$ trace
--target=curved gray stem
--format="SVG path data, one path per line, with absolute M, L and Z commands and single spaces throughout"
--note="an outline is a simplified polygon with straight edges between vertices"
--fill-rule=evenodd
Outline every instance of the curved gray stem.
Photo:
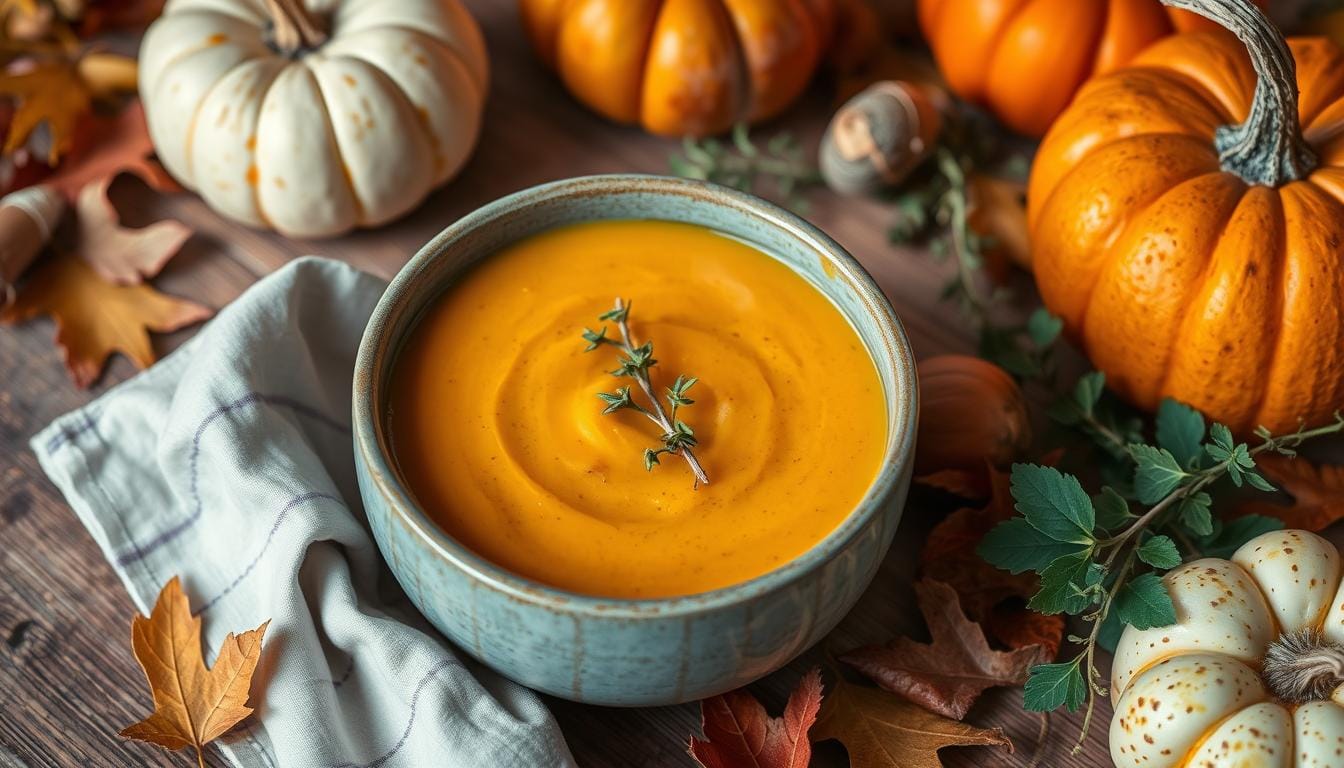
M 1282 34 L 1250 0 L 1161 0 L 1165 5 L 1191 11 L 1212 20 L 1233 33 L 1245 44 L 1258 78 L 1249 115 L 1242 123 L 1220 127 L 1215 134 L 1215 144 L 1223 170 L 1234 173 L 1248 183 L 1274 187 L 1306 177 L 1317 166 L 1317 156 L 1303 137 L 1298 115 L 1298 92 L 1294 58 Z

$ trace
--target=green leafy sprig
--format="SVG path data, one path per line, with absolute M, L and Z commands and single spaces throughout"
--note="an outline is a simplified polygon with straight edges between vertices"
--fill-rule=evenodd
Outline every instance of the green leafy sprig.
M 1025 689 L 1025 708 L 1034 711 L 1087 708 L 1079 741 L 1080 748 L 1091 723 L 1096 697 L 1107 694 L 1095 662 L 1098 646 L 1112 646 L 1125 625 L 1142 630 L 1176 623 L 1176 612 L 1160 574 L 1198 556 L 1226 557 L 1251 538 L 1282 527 L 1278 519 L 1252 515 L 1223 523 L 1212 516 L 1210 488 L 1221 479 L 1269 492 L 1276 489 L 1256 470 L 1255 457 L 1265 451 L 1294 456 L 1296 446 L 1315 437 L 1344 432 L 1344 415 L 1336 414 L 1334 423 L 1277 437 L 1260 427 L 1256 446 L 1236 441 L 1227 427 L 1216 423 L 1209 428 L 1198 411 L 1172 400 L 1163 401 L 1155 419 L 1155 445 L 1144 441 L 1137 425 L 1119 425 L 1098 413 L 1105 383 L 1101 374 L 1090 374 L 1078 382 L 1069 409 L 1059 408 L 1110 451 L 1122 444 L 1132 473 L 1126 488 L 1104 485 L 1098 495 L 1088 496 L 1077 477 L 1049 467 L 1019 463 L 1012 468 L 1011 489 L 1018 515 L 1000 524 L 985 537 L 977 552 L 991 564 L 1014 573 L 1032 571 L 1040 575 L 1040 589 L 1027 605 L 1040 613 L 1078 615 L 1091 626 L 1088 636 L 1068 638 L 1082 648 L 1072 660 L 1033 667 Z
M 666 454 L 679 454 L 685 459 L 695 476 L 696 486 L 709 483 L 709 478 L 692 450 L 698 443 L 693 428 L 677 418 L 679 408 L 689 406 L 696 402 L 686 394 L 698 382 L 698 378 L 679 375 L 671 386 L 666 389 L 668 408 L 664 409 L 652 386 L 648 370 L 658 364 L 653 355 L 653 342 L 635 343 L 629 327 L 630 302 L 617 297 L 613 308 L 599 316 L 599 321 L 615 323 L 620 335 L 619 339 L 606 336 L 608 326 L 604 325 L 597 331 L 585 328 L 582 337 L 588 344 L 584 351 L 589 352 L 606 345 L 614 346 L 620 351 L 619 366 L 611 372 L 612 376 L 633 378 L 649 402 L 647 406 L 637 401 L 632 394 L 630 386 L 623 386 L 610 393 L 602 392 L 596 395 L 607 405 L 602 412 L 607 415 L 624 409 L 635 410 L 654 422 L 661 430 L 661 447 L 646 449 L 643 456 L 646 470 L 650 471 L 660 463 L 659 456 Z
M 669 157 L 669 164 L 673 174 L 687 178 L 705 180 L 753 193 L 759 192 L 758 183 L 768 180 L 772 183 L 774 195 L 789 207 L 801 211 L 807 207 L 802 193 L 808 188 L 819 184 L 822 179 L 817 168 L 791 134 L 782 131 L 769 139 L 764 147 L 760 147 L 751 139 L 747 125 L 740 123 L 734 126 L 729 143 L 713 138 L 697 140 L 688 137 L 683 140 L 682 154 Z

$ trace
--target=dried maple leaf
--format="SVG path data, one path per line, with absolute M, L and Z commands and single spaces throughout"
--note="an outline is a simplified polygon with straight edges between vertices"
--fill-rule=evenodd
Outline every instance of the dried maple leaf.
M 690 755 L 706 768 L 806 768 L 811 758 L 811 746 L 807 733 L 816 720 L 822 699 L 822 686 L 820 670 L 815 668 L 804 676 L 790 696 L 782 717 L 772 719 L 755 697 L 741 689 L 701 701 L 703 739 L 691 737 L 689 747 Z
M 991 687 L 1024 684 L 1030 667 L 1050 661 L 1047 649 L 1038 644 L 1008 652 L 991 649 L 981 627 L 967 618 L 961 607 L 957 593 L 948 585 L 930 580 L 915 583 L 916 598 L 927 623 L 932 642 L 925 644 L 900 636 L 884 646 L 863 646 L 840 656 L 841 660 L 859 670 L 883 688 L 938 714 L 958 720 L 962 719 L 982 692 Z
M 56 323 L 55 341 L 77 386 L 86 387 L 96 380 L 108 357 L 115 351 L 123 352 L 140 369 L 152 364 L 155 358 L 147 331 L 170 332 L 208 318 L 213 313 L 208 308 L 163 294 L 146 284 L 121 286 L 106 282 L 83 260 L 71 254 L 58 254 L 41 261 L 22 286 L 14 303 L 0 312 L 0 323 L 11 324 L 40 315 L 50 315 Z
M 269 622 L 237 636 L 231 633 L 226 636 L 213 666 L 207 669 L 201 650 L 201 619 L 192 615 L 178 578 L 174 576 L 163 588 L 149 617 L 138 615 L 132 621 L 132 646 L 136 657 L 144 671 L 154 699 L 155 710 L 149 717 L 122 730 L 120 737 L 152 743 L 175 751 L 189 746 L 194 747 L 199 765 L 204 766 L 203 749 L 206 744 L 227 732 L 254 711 L 246 705 L 252 676 L 260 657 L 263 637 Z
M 848 753 L 851 768 L 941 768 L 942 764 L 937 754 L 940 749 L 951 746 L 1006 746 L 1012 752 L 1012 744 L 1000 728 L 984 729 L 939 716 L 883 691 L 837 682 L 826 701 L 812 735 L 814 741 L 836 739 L 843 743 Z
M 61 156 L 71 148 L 76 127 L 91 111 L 91 94 L 79 74 L 74 63 L 63 59 L 50 59 L 35 63 L 23 71 L 9 71 L 0 73 L 0 95 L 16 99 L 16 109 L 3 148 L 3 153 L 8 154 L 23 146 L 38 124 L 47 123 L 50 138 L 47 163 L 54 166 Z
M 1236 510 L 1235 515 L 1257 514 L 1282 519 L 1286 528 L 1319 531 L 1344 517 L 1344 465 L 1316 463 L 1304 458 L 1268 455 L 1256 458 L 1257 467 L 1265 477 L 1292 497 L 1293 502 L 1290 506 L 1259 500 L 1242 502 Z
M 113 118 L 95 117 L 91 122 L 95 138 L 86 148 L 78 149 L 53 173 L 42 182 L 57 189 L 70 201 L 75 201 L 83 188 L 91 182 L 111 178 L 122 172 L 133 173 L 155 190 L 163 192 L 175 192 L 181 189 L 159 164 L 147 158 L 153 151 L 141 102 L 137 99 L 131 102 Z
M 135 284 L 158 273 L 193 232 L 190 228 L 174 220 L 163 220 L 139 229 L 131 229 L 120 226 L 117 212 L 106 195 L 111 182 L 111 177 L 89 183 L 80 193 L 76 208 L 78 219 L 80 255 L 103 279 L 120 284 Z
M 990 629 L 992 636 L 1012 649 L 1042 644 L 1054 654 L 1058 649 L 1065 628 L 1062 616 L 1043 616 L 1021 608 L 1022 602 L 1034 595 L 1039 586 L 1038 577 L 1031 573 L 1011 574 L 987 563 L 975 551 L 980 542 L 993 527 L 1014 514 L 1008 474 L 992 468 L 989 479 L 990 492 L 988 504 L 982 508 L 963 508 L 952 513 L 934 527 L 926 539 L 920 557 L 920 576 L 946 583 L 954 589 L 967 616 Z

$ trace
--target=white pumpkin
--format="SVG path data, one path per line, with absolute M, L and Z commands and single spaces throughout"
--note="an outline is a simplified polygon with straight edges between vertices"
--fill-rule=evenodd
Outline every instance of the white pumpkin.
M 488 81 L 488 62 L 480 29 L 458 0 L 169 0 L 162 16 L 147 30 L 140 52 L 140 91 L 157 157 L 184 186 L 199 193 L 212 208 L 239 221 L 301 237 L 330 236 L 358 226 L 377 226 L 411 211 L 433 189 L 449 180 L 467 160 L 477 139 Z
M 1117 647 L 1112 676 L 1112 696 L 1116 707 L 1109 734 L 1112 759 L 1120 768 L 1339 768 L 1344 765 L 1344 589 L 1341 585 L 1341 558 L 1335 546 L 1311 532 L 1292 530 L 1263 534 L 1244 545 L 1228 560 L 1202 559 L 1170 571 L 1164 578 L 1175 604 L 1178 621 L 1174 626 L 1146 630 L 1126 629 Z

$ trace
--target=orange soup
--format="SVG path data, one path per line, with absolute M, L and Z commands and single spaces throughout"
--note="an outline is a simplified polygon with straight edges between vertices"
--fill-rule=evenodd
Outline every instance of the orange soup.
M 876 476 L 884 449 L 886 406 L 876 368 L 856 332 L 828 299 L 783 264 L 740 241 L 698 226 L 648 221 L 611 221 L 568 226 L 533 236 L 494 254 L 468 272 L 428 309 L 402 351 L 392 377 L 389 422 L 396 461 L 418 502 L 452 537 L 501 567 L 555 587 L 590 595 L 639 598 L 693 594 L 738 583 L 775 569 L 807 551 L 848 516 Z M 596 330 L 618 296 L 630 302 L 629 325 L 636 343 L 652 342 L 657 363 L 648 372 L 660 398 L 679 374 L 698 377 L 677 417 L 691 426 L 699 443 L 693 450 L 711 482 L 697 486 L 686 460 L 671 454 L 646 471 L 643 451 L 661 445 L 659 427 L 633 409 L 607 414 L 597 394 L 629 385 L 636 400 L 648 405 L 632 379 L 613 377 L 620 350 L 609 345 L 585 353 L 584 327 Z M 620 335 L 607 321 L 608 337 Z

